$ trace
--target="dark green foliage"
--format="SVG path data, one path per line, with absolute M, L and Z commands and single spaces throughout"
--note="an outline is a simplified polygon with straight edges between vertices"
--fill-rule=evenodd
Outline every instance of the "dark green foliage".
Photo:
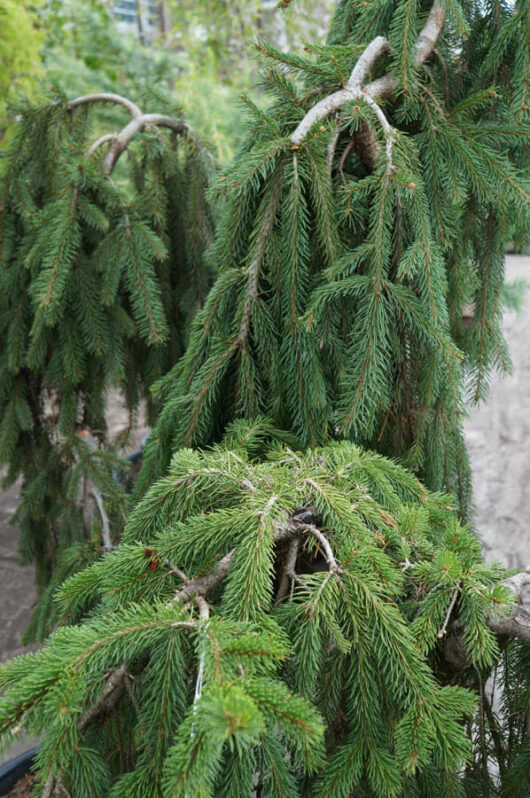
M 91 154 L 89 146 L 97 136 L 89 123 L 85 107 L 72 111 L 61 97 L 44 108 L 21 107 L 22 118 L 1 178 L 2 264 L 0 278 L 0 457 L 9 468 L 4 484 L 13 482 L 22 473 L 24 481 L 16 519 L 21 528 L 20 552 L 24 560 L 36 561 L 38 586 L 46 587 L 59 550 L 91 538 L 97 543 L 98 529 L 86 523 L 86 498 L 93 486 L 101 493 L 115 536 L 123 524 L 125 497 L 115 478 L 118 465 L 107 432 L 105 412 L 109 389 L 118 388 L 130 418 L 129 432 L 141 399 L 147 398 L 151 420 L 157 408 L 146 389 L 183 353 L 190 318 L 202 302 L 209 286 L 209 272 L 201 264 L 202 252 L 211 241 L 212 215 L 203 198 L 213 169 L 209 157 L 190 130 L 185 136 L 162 133 L 150 125 L 117 165 L 114 182 L 102 171 L 101 148 Z M 90 431 L 91 448 L 82 441 L 83 430 Z M 123 122 L 123 108 L 110 117 Z
M 514 610 L 502 567 L 483 563 L 477 538 L 469 527 L 469 467 L 461 430 L 467 402 L 484 398 L 492 369 L 511 367 L 500 330 L 505 240 L 523 241 L 528 232 L 528 52 L 518 44 L 528 25 L 528 2 L 477 4 L 339 0 L 326 46 L 308 46 L 302 56 L 257 43 L 268 65 L 262 80 L 272 98 L 265 111 L 247 99 L 247 134 L 239 152 L 203 199 L 207 181 L 182 178 L 197 163 L 196 138 L 182 125 L 177 144 L 147 128 L 130 148 L 130 172 L 115 171 L 116 185 L 88 159 L 71 158 L 84 150 L 82 120 L 59 103 L 26 118 L 5 183 L 12 230 L 4 273 L 15 282 L 4 316 L 12 326 L 19 295 L 23 338 L 12 332 L 4 351 L 7 423 L 12 477 L 26 466 L 24 443 L 43 431 L 21 515 L 42 505 L 58 524 L 68 514 L 80 518 L 78 492 L 84 478 L 108 497 L 114 530 L 119 527 L 120 497 L 109 481 L 115 455 L 75 441 L 76 423 L 103 430 L 104 389 L 118 379 L 131 411 L 149 382 L 157 418 L 119 548 L 100 557 L 96 544 L 104 523 L 94 522 L 91 543 L 67 526 L 68 545 L 52 583 L 61 587 L 34 623 L 43 630 L 48 615 L 60 626 L 39 651 L 0 668 L 0 732 L 46 732 L 38 760 L 40 794 L 124 798 L 252 798 L 365 798 L 526 797 L 528 793 L 528 647 L 492 632 Z M 33 194 L 28 142 L 41 129 L 40 145 L 59 154 L 35 178 L 45 199 Z M 210 209 L 220 200 L 225 208 L 206 262 L 218 276 L 209 291 L 200 256 L 208 238 Z M 59 463 L 66 505 L 51 503 L 44 463 Z M 43 421 L 35 399 L 50 391 L 59 411 Z M 189 325 L 181 312 L 200 306 Z M 490 683 L 499 685 L 497 704 L 491 700 Z M 60 453 L 76 451 L 66 469 Z
M 528 82 L 511 30 L 525 31 L 526 2 L 517 3 L 515 9 L 448 5 L 448 21 L 429 64 L 419 68 L 411 54 L 429 7 L 407 2 L 371 3 L 366 7 L 348 1 L 339 4 L 327 47 L 308 47 L 309 56 L 287 55 L 260 41 L 257 48 L 270 62 L 263 80 L 274 100 L 265 113 L 247 101 L 249 137 L 222 177 L 217 191 L 227 196 L 225 216 L 210 256 L 220 275 L 193 324 L 186 355 L 155 388 L 164 406 L 149 445 L 140 491 L 165 470 L 175 445 L 203 445 L 218 440 L 227 421 L 266 413 L 309 445 L 345 437 L 402 459 L 433 489 L 455 492 L 463 517 L 468 515 L 470 495 L 469 469 L 461 430 L 466 400 L 478 401 L 486 395 L 491 369 L 510 370 L 510 362 L 500 329 L 504 247 L 508 228 L 523 237 L 528 223 L 528 107 L 520 104 Z M 403 84 L 382 105 L 393 131 L 392 166 L 384 149 L 378 118 L 363 98 L 346 104 L 335 121 L 324 120 L 295 149 L 289 136 L 315 101 L 343 87 L 361 51 L 372 36 L 388 33 L 394 52 L 378 60 L 371 79 L 393 70 Z M 470 328 L 461 317 L 470 305 L 473 309 Z M 501 78 L 498 58 L 506 65 Z

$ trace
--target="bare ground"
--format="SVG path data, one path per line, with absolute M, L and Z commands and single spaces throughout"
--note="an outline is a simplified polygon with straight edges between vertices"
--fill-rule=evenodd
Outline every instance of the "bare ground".
M 471 410 L 466 426 L 466 437 L 473 467 L 476 525 L 481 535 L 487 559 L 500 559 L 510 567 L 525 567 L 530 564 L 530 393 L 530 291 L 527 291 L 523 311 L 519 314 L 509 310 L 505 316 L 504 329 L 514 366 L 514 375 L 505 378 L 493 377 L 488 403 Z M 21 640 L 24 629 L 30 617 L 34 599 L 32 567 L 20 567 L 17 555 L 17 529 L 7 524 L 16 506 L 19 487 L 16 485 L 0 494 L 0 662 L 22 652 Z M 510 282 L 520 277 L 530 281 L 530 257 L 507 256 L 507 278 Z M 122 409 L 117 398 L 110 411 L 109 424 L 114 431 L 121 427 Z M 145 430 L 138 430 L 138 442 Z M 10 757 L 19 752 L 12 749 Z

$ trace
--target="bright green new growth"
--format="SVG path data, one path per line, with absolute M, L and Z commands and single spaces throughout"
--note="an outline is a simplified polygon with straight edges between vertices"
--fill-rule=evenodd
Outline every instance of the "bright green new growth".
M 530 49 L 519 45 L 529 27 L 529 3 L 420 4 L 410 0 L 338 1 L 327 46 L 308 46 L 304 57 L 257 43 L 268 66 L 262 79 L 273 100 L 264 112 L 247 100 L 249 123 L 244 145 L 207 196 L 225 208 L 207 261 L 218 276 L 171 356 L 155 340 L 128 248 L 120 302 L 103 308 L 106 314 L 131 309 L 134 359 L 125 385 L 136 386 L 147 356 L 167 358 L 149 373 L 160 414 L 149 440 L 133 506 L 118 550 L 100 557 L 96 546 L 84 547 L 79 569 L 59 589 L 53 621 L 64 624 L 39 651 L 1 668 L 0 728 L 8 736 L 23 727 L 46 734 L 38 758 L 41 795 L 184 798 L 324 798 L 432 798 L 459 796 L 526 798 L 530 791 L 528 628 L 500 567 L 484 565 L 476 536 L 462 522 L 469 517 L 470 479 L 461 425 L 466 403 L 484 398 L 492 368 L 510 368 L 500 328 L 505 239 L 523 240 L 528 227 L 528 64 Z M 172 231 L 170 217 L 157 215 L 172 182 L 166 169 L 149 178 L 127 214 L 148 230 L 145 253 Z M 46 301 L 50 265 L 44 260 L 28 289 L 33 324 L 52 322 L 59 352 L 63 327 L 76 305 L 57 281 L 62 314 Z M 65 151 L 67 210 L 77 187 L 94 180 L 110 208 L 116 191 L 105 169 L 73 166 Z M 129 233 L 118 209 L 121 226 L 102 233 L 112 246 L 91 264 L 95 287 L 113 285 L 113 237 Z M 148 129 L 132 148 L 131 176 L 159 155 L 160 139 Z M 16 259 L 37 253 L 45 231 L 39 224 L 30 247 L 12 249 L 11 277 L 26 275 Z M 64 550 L 56 583 L 69 573 L 77 550 Z M 11 199 L 23 220 L 24 179 Z M 56 217 L 50 205 L 43 218 L 65 226 L 69 214 Z M 7 367 L 6 402 L 17 378 Z M 102 454 L 82 449 L 87 468 Z M 86 422 L 98 418 L 89 401 Z M 40 340 L 29 332 L 30 352 Z M 190 254 L 190 275 L 200 261 Z
M 476 699 L 469 690 L 439 682 L 434 676 L 435 648 L 453 592 L 459 591 L 459 614 L 467 626 L 462 642 L 472 664 L 487 668 L 499 654 L 495 638 L 485 625 L 485 618 L 507 593 L 498 583 L 499 569 L 483 565 L 476 537 L 456 522 L 449 497 L 428 494 L 411 474 L 391 461 L 345 442 L 301 453 L 277 444 L 261 461 L 252 456 L 276 432 L 263 423 L 233 428 L 226 443 L 206 453 L 182 448 L 174 455 L 168 475 L 155 484 L 131 516 L 122 544 L 116 552 L 67 580 L 57 594 L 62 615 L 77 614 L 88 598 L 98 606 L 85 624 L 59 630 L 38 652 L 4 666 L 0 682 L 7 688 L 0 706 L 3 729 L 17 722 L 23 713 L 26 728 L 47 733 L 38 758 L 44 779 L 52 771 L 72 795 L 153 796 L 250 796 L 253 788 L 269 796 L 298 796 L 316 771 L 314 796 L 347 795 L 358 786 L 367 796 L 430 795 L 443 784 L 453 794 L 462 794 L 455 773 L 469 755 L 470 743 L 461 720 L 473 712 Z M 107 719 L 104 693 L 120 709 Z M 112 695 L 107 683 L 120 668 Z M 120 758 L 106 759 L 116 744 Z

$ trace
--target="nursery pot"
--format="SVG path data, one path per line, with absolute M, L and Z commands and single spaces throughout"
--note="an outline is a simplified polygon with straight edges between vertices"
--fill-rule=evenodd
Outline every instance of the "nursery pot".
M 35 755 L 38 749 L 37 747 L 34 747 L 12 759 L 0 766 L 0 796 L 5 796 L 13 788 L 17 781 L 29 772 L 32 766 Z

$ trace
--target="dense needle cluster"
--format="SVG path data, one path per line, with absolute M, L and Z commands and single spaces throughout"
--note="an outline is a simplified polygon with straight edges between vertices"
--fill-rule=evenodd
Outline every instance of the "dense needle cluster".
M 65 144 L 84 134 L 84 124 L 67 102 L 32 112 L 20 134 L 6 182 L 13 234 L 2 278 L 13 286 L 3 318 L 13 320 L 19 295 L 27 329 L 19 355 L 11 337 L 2 354 L 6 404 L 20 395 L 30 410 L 17 412 L 9 457 L 13 477 L 30 458 L 23 446 L 39 439 L 29 386 L 58 403 L 49 452 L 73 445 L 75 425 L 101 419 L 107 357 L 117 358 L 125 394 L 154 381 L 153 404 L 159 411 L 119 547 L 85 568 L 64 566 L 52 613 L 60 627 L 39 650 L 1 668 L 0 732 L 46 732 L 37 760 L 42 796 L 153 798 L 295 798 L 408 798 L 528 796 L 530 788 L 528 625 L 519 602 L 526 575 L 510 581 L 500 567 L 483 563 L 478 540 L 468 526 L 471 482 L 461 425 L 467 402 L 484 398 L 491 368 L 510 368 L 500 326 L 505 241 L 523 241 L 528 229 L 528 74 L 530 25 L 528 1 L 482 3 L 339 0 L 326 46 L 307 46 L 303 57 L 258 41 L 270 101 L 263 110 L 247 99 L 248 137 L 225 172 L 198 184 L 178 181 L 165 159 L 179 170 L 197 163 L 196 137 L 181 120 L 149 122 L 134 105 L 128 129 L 96 140 L 106 155 L 93 163 Z M 38 205 L 20 163 L 37 123 L 57 118 L 65 163 L 52 199 Z M 100 362 L 76 288 L 86 271 L 96 297 L 91 305 L 107 325 L 120 313 L 118 344 L 100 331 L 105 357 Z M 210 220 L 214 207 L 224 209 L 205 263 L 200 258 L 209 225 L 184 227 L 194 246 L 180 271 L 181 248 L 171 236 L 188 211 Z M 177 281 L 207 274 L 206 267 L 217 273 L 212 287 L 185 300 Z M 116 215 L 99 232 L 94 196 Z M 129 182 L 117 189 L 119 156 L 129 159 Z M 79 333 L 79 352 L 66 355 L 67 328 Z M 87 464 L 113 455 L 86 448 Z M 112 491 L 101 482 L 100 493 L 110 514 Z M 69 492 L 72 507 L 80 513 L 78 487 Z M 170 126 L 169 141 L 150 126 Z M 63 563 L 72 562 L 74 549 L 64 548 Z M 28 245 L 15 244 L 24 225 Z M 49 191 L 50 171 L 39 191 Z

